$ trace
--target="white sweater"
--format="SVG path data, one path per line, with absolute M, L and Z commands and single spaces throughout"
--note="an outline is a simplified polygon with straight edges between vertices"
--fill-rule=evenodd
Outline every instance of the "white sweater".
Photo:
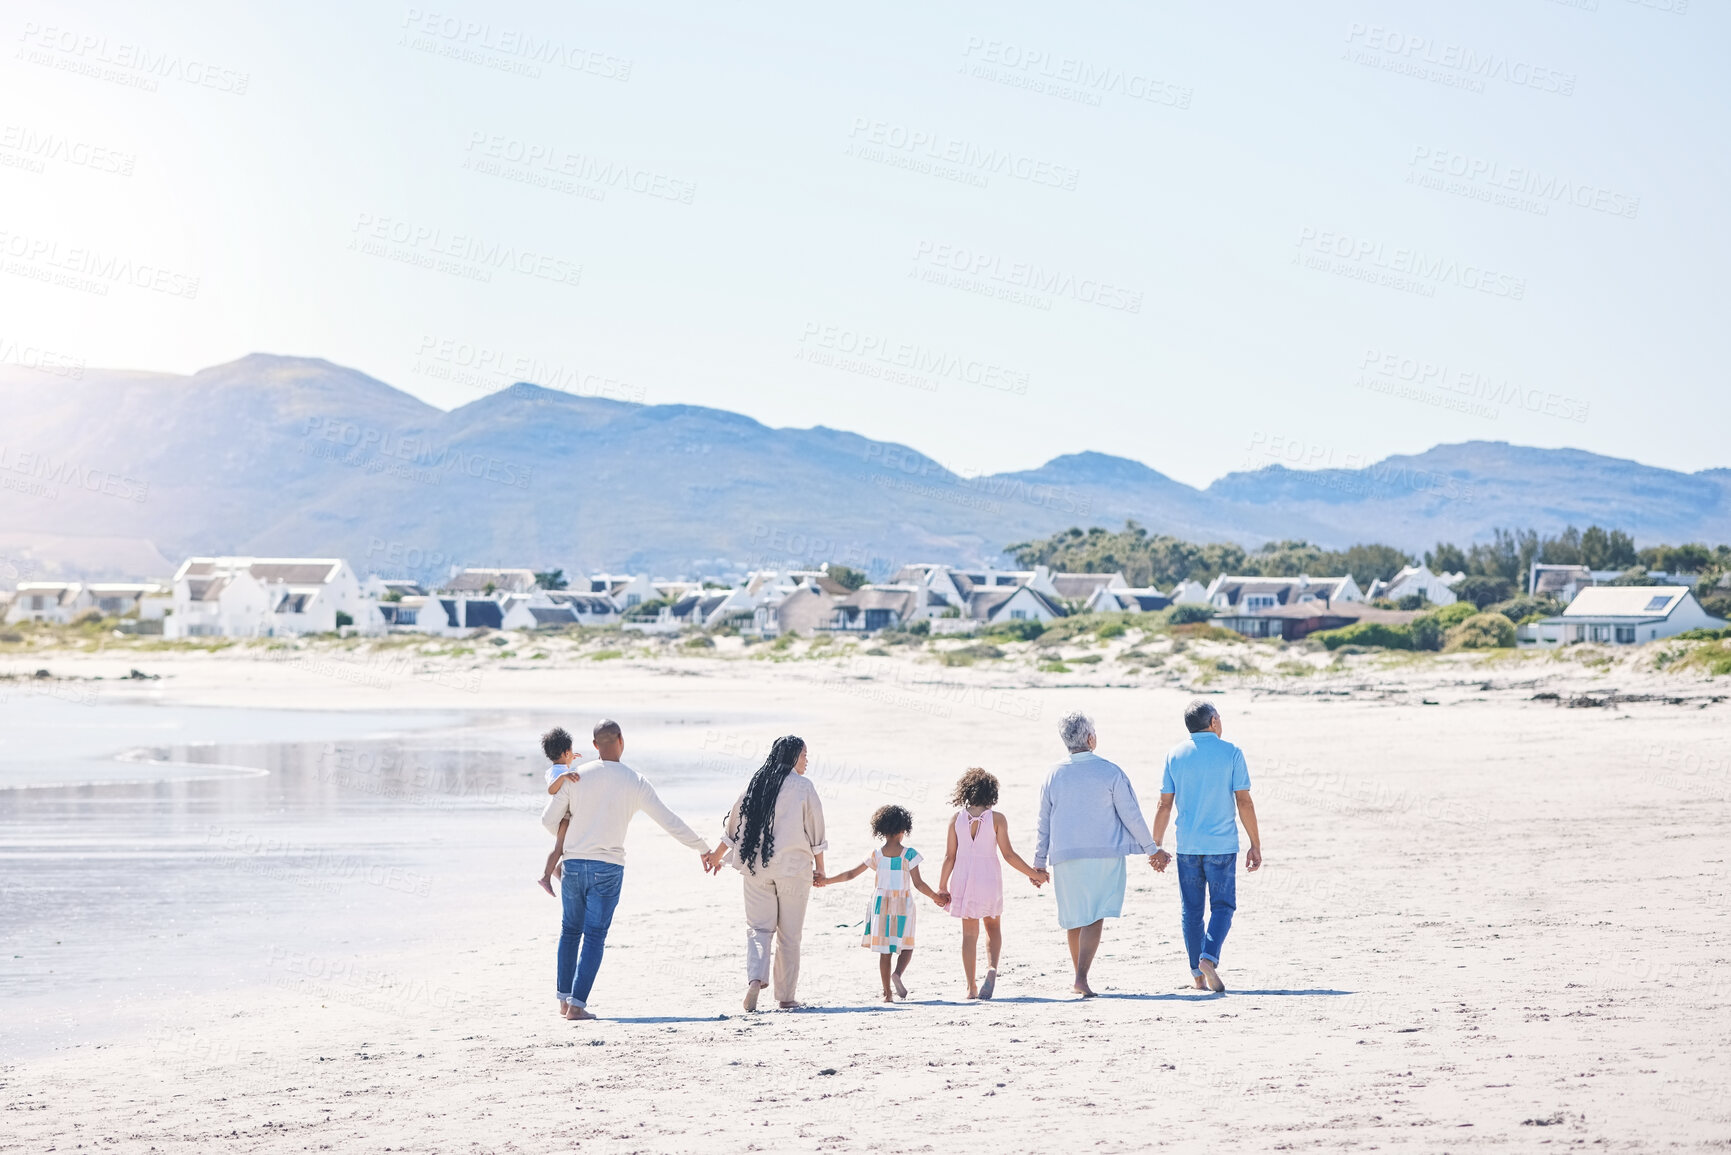
M 551 796 L 542 814 L 542 824 L 556 836 L 560 821 L 569 815 L 570 819 L 564 842 L 564 860 L 592 860 L 623 865 L 625 857 L 624 838 L 631 819 L 640 809 L 680 842 L 701 854 L 709 849 L 702 839 L 661 801 L 649 782 L 624 763 L 596 760 L 575 768 L 581 779 L 576 784 L 567 780 L 558 792 Z

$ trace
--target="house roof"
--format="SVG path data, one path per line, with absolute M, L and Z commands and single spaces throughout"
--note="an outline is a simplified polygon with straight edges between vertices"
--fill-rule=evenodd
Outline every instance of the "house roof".
M 1122 575 L 1118 573 L 1105 574 L 1099 573 L 1060 573 L 1052 575 L 1052 583 L 1059 596 L 1067 598 L 1085 599 L 1100 588 L 1112 586 L 1115 581 L 1122 581 Z
M 1564 618 L 1595 617 L 1623 617 L 1649 619 L 1664 619 L 1688 598 L 1690 591 L 1687 586 L 1593 586 L 1581 590 L 1562 613 Z
M 504 569 L 468 568 L 449 579 L 442 588 L 446 591 L 455 593 L 474 592 L 483 592 L 490 583 L 496 591 L 515 592 L 526 592 L 535 588 L 534 571 L 527 569 Z
M 304 613 L 316 595 L 310 592 L 290 592 L 284 593 L 273 609 L 277 613 Z
M 566 591 L 552 591 L 545 594 L 548 599 L 557 605 L 566 607 L 578 613 L 594 615 L 611 615 L 617 613 L 617 608 L 609 598 L 596 594 L 575 593 Z
M 193 557 L 183 563 L 177 577 L 204 577 L 245 569 L 256 579 L 265 582 L 304 585 L 322 585 L 334 579 L 344 563 L 338 558 L 261 558 L 225 556 L 221 557 Z
M 573 624 L 579 621 L 575 612 L 568 604 L 542 607 L 530 606 L 529 611 L 538 626 Z
M 188 590 L 191 602 L 210 602 L 218 600 L 221 594 L 231 580 L 227 575 L 210 577 L 194 577 L 187 580 Z
M 778 628 L 783 632 L 809 632 L 829 624 L 835 600 L 830 596 L 803 585 L 791 593 L 775 606 L 774 611 Z
M 502 629 L 503 608 L 498 601 L 483 598 L 467 600 L 464 605 L 464 620 L 463 625 L 467 628 L 483 628 Z
M 1340 587 L 1350 580 L 1349 576 L 1327 577 L 1267 577 L 1247 575 L 1221 575 L 1209 589 L 1213 596 L 1225 594 L 1229 606 L 1237 607 L 1245 596 L 1256 594 L 1273 594 L 1280 606 L 1305 598 L 1333 600 L 1338 594 Z
M 904 588 L 865 586 L 842 599 L 836 604 L 838 608 L 850 608 L 859 610 L 878 609 L 890 609 L 904 615 L 912 608 L 916 596 L 913 590 Z

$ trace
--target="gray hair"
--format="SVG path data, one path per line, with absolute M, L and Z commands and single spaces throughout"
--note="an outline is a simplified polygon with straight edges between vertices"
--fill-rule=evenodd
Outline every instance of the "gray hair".
M 1060 736 L 1067 749 L 1072 752 L 1087 750 L 1089 738 L 1096 738 L 1095 725 L 1091 718 L 1081 712 L 1071 712 L 1060 721 Z
M 1199 698 L 1191 701 L 1185 708 L 1184 719 L 1187 729 L 1191 733 L 1198 733 L 1209 729 L 1212 722 L 1219 714 L 1211 703 Z

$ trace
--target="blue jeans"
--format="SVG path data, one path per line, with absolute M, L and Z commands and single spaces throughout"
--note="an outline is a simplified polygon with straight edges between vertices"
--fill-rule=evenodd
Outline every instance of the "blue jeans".
M 566 859 L 563 863 L 561 886 L 563 917 L 557 956 L 556 988 L 559 999 L 584 1008 L 601 964 L 606 938 L 622 889 L 623 866 L 594 860 Z
M 1199 959 L 1206 959 L 1218 965 L 1222 945 L 1230 929 L 1235 908 L 1236 853 L 1228 854 L 1180 854 L 1176 856 L 1182 907 L 1182 930 L 1192 974 L 1200 976 Z M 1210 912 L 1205 936 L 1203 924 L 1205 889 Z

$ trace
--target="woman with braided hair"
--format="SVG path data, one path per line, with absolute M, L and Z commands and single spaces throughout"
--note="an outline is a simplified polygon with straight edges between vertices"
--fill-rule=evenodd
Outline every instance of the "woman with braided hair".
M 773 977 L 775 998 L 782 1009 L 795 1009 L 803 924 L 814 876 L 823 874 L 826 843 L 822 806 L 814 786 L 805 776 L 808 750 L 803 740 L 792 735 L 779 738 L 724 820 L 722 839 L 705 858 L 705 866 L 718 872 L 723 862 L 731 862 L 744 876 L 744 900 L 747 928 L 747 986 L 743 1008 L 755 1011 L 760 991 L 771 981 L 771 943 L 774 939 Z

